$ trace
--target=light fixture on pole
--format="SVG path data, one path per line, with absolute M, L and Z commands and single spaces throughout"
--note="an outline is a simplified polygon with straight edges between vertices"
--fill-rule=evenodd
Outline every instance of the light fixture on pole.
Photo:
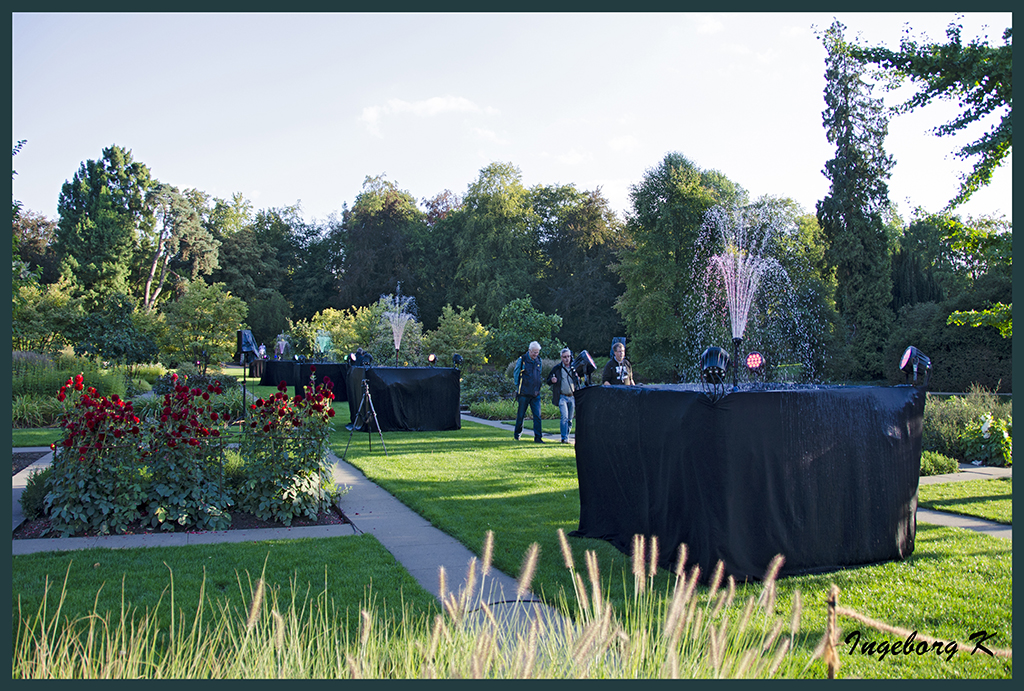
M 921 373 L 923 380 L 921 386 L 927 387 L 930 378 L 931 366 L 931 360 L 914 346 L 909 346 L 903 353 L 900 363 L 900 369 L 906 374 L 906 383 L 910 384 L 912 375 L 915 386 L 918 380 L 918 374 Z
M 430 353 L 427 358 L 428 362 L 431 367 L 435 366 L 437 359 L 437 357 L 435 353 Z

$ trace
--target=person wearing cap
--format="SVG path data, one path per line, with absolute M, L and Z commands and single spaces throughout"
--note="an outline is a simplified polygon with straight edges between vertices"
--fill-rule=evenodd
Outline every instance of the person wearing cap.
M 553 367 L 549 376 L 548 380 L 552 388 L 553 402 L 560 409 L 560 427 L 561 443 L 569 444 L 568 436 L 571 430 L 575 409 L 575 393 L 580 387 L 579 375 L 571 368 L 572 352 L 569 348 L 562 348 L 560 355 L 560 362 Z

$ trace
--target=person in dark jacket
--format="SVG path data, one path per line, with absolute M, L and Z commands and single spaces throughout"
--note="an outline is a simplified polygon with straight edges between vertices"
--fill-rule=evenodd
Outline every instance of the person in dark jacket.
M 620 342 L 615 342 L 613 349 L 613 356 L 606 365 L 602 374 L 602 381 L 603 385 L 623 385 L 630 386 L 634 385 L 631 363 L 625 359 L 625 346 Z
M 543 443 L 541 424 L 541 389 L 543 382 L 541 369 L 540 346 L 538 342 L 534 341 L 529 344 L 528 352 L 519 358 L 516 363 L 513 374 L 518 404 L 518 410 L 514 433 L 514 439 L 519 440 L 522 433 L 525 413 L 527 406 L 531 408 L 533 419 L 534 441 L 538 443 Z
M 560 409 L 560 427 L 561 443 L 569 444 L 568 434 L 571 432 L 575 409 L 575 393 L 580 387 L 580 381 L 577 373 L 571 367 L 572 353 L 569 348 L 563 348 L 560 354 L 560 363 L 553 367 L 547 381 L 552 385 L 553 403 Z

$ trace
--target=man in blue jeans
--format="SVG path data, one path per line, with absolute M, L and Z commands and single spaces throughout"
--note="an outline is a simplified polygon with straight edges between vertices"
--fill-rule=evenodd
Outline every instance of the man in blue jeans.
M 514 435 L 514 440 L 519 440 L 522 433 L 525 413 L 527 406 L 531 408 L 533 419 L 534 442 L 543 443 L 541 424 L 541 400 L 540 396 L 543 377 L 541 371 L 540 346 L 538 342 L 534 341 L 529 344 L 528 353 L 522 356 L 517 360 L 514 370 L 513 375 L 518 403 L 518 409 Z
M 549 376 L 549 382 L 552 386 L 553 402 L 560 409 L 560 425 L 561 443 L 566 444 L 570 443 L 568 437 L 571 430 L 574 416 L 575 403 L 574 394 L 580 387 L 580 381 L 577 373 L 571 367 L 572 353 L 569 348 L 563 348 L 560 354 L 560 363 L 554 366 Z

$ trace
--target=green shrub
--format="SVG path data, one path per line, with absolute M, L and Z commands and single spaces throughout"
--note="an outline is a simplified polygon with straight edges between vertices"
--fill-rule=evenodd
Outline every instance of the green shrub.
M 32 521 L 45 515 L 45 502 L 46 496 L 49 491 L 49 481 L 52 474 L 52 466 L 48 466 L 30 474 L 27 480 L 26 485 L 19 500 L 23 514 L 26 520 Z
M 920 468 L 920 477 L 954 473 L 959 472 L 959 463 L 954 459 L 933 451 L 923 451 L 922 454 Z
M 967 450 L 964 445 L 963 436 L 975 421 L 979 420 L 986 414 L 991 414 L 994 419 L 1006 419 L 1012 415 L 1012 403 L 975 384 L 967 395 L 942 398 L 929 394 L 924 411 L 922 449 L 935 452 L 963 461 L 967 460 Z
M 470 405 L 470 413 L 477 417 L 493 420 L 504 420 L 515 419 L 518 411 L 518 403 L 514 400 L 501 400 L 499 401 L 480 401 Z M 560 419 L 560 413 L 558 407 L 551 403 L 549 398 L 541 402 L 541 419 Z M 528 409 L 526 415 L 530 414 Z
M 152 390 L 159 395 L 173 392 L 177 383 L 185 383 L 191 388 L 205 389 L 209 385 L 219 386 L 222 390 L 226 391 L 240 387 L 237 377 L 229 374 L 211 372 L 205 375 L 198 372 L 193 365 L 183 365 L 175 372 L 169 372 L 159 377 L 153 385 Z
M 331 506 L 339 495 L 333 479 L 333 467 L 328 454 L 332 422 L 335 413 L 331 403 L 333 396 L 323 383 L 314 388 L 306 387 L 303 398 L 297 400 L 288 396 L 286 386 L 281 383 L 276 394 L 268 400 L 258 399 L 247 417 L 239 447 L 243 462 L 242 488 L 238 496 L 238 506 L 264 520 L 277 520 L 289 526 L 295 517 L 304 516 L 314 519 Z
M 514 390 L 512 380 L 500 372 L 483 372 L 477 373 L 463 371 L 461 375 L 460 394 L 460 402 L 464 405 L 471 405 L 478 402 L 487 401 L 496 401 L 512 397 Z
M 134 372 L 134 376 L 144 380 L 152 387 L 160 377 L 167 373 L 167 369 L 160 364 L 149 364 L 135 367 Z

